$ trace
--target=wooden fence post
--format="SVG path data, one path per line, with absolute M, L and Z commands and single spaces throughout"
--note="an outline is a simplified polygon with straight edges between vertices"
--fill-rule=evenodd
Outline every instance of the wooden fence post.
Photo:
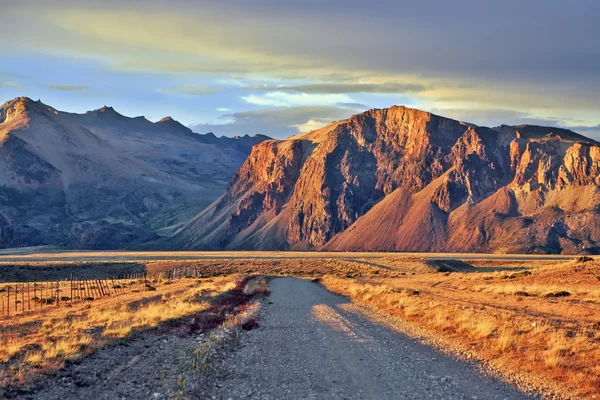
M 25 306 L 24 287 L 24 283 L 22 283 L 21 286 L 21 307 L 23 314 L 25 311 Z

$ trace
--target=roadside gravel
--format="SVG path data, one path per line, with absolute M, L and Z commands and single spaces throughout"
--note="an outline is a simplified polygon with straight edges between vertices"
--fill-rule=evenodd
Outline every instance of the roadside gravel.
M 532 398 L 507 384 L 481 374 L 475 366 L 454 359 L 395 331 L 366 319 L 347 299 L 331 293 L 315 283 L 295 278 L 279 278 L 271 281 L 271 296 L 261 312 L 260 327 L 242 335 L 236 348 L 223 354 L 223 361 L 215 371 L 210 385 L 199 387 L 195 394 L 198 398 L 229 399 L 249 398 L 264 399 L 504 399 L 525 399 Z
M 309 281 L 292 278 L 278 278 L 271 281 L 271 296 L 265 300 L 258 314 L 258 326 L 246 333 L 239 328 L 230 329 L 222 328 L 205 334 L 182 331 L 159 330 L 142 334 L 119 345 L 102 350 L 76 364 L 68 366 L 54 377 L 42 382 L 35 388 L 14 393 L 10 397 L 29 399 L 92 399 L 96 400 L 123 399 L 415 399 L 526 399 L 530 397 L 507 384 L 481 374 L 475 366 L 456 360 L 366 317 L 367 311 Z M 192 367 L 193 356 L 203 343 L 212 342 L 215 335 L 218 339 L 209 349 L 210 361 L 201 368 Z

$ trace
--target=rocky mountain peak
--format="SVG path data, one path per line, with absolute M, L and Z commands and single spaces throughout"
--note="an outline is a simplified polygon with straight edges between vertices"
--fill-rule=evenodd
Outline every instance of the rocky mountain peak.
M 594 141 L 567 129 L 526 125 L 513 126 L 505 125 L 492 129 L 462 122 L 404 106 L 395 106 L 385 109 L 372 109 L 314 131 L 284 140 L 265 141 L 253 147 L 251 154 L 230 182 L 227 193 L 172 237 L 173 242 L 194 248 L 257 249 L 300 249 L 411 251 L 493 251 L 530 252 L 535 247 L 542 252 L 579 251 L 577 247 L 596 248 L 600 253 L 600 231 L 594 228 L 600 219 L 600 146 Z M 558 204 L 563 213 L 548 222 L 543 211 Z M 561 232 L 550 230 L 551 226 L 561 226 Z M 577 198 L 578 192 L 586 193 L 585 197 Z
M 45 106 L 41 101 L 34 101 L 27 97 L 18 97 L 3 104 L 0 108 L 0 125 L 5 125 L 5 129 L 16 129 L 20 126 L 23 126 L 27 124 L 30 118 L 32 113 L 43 113 L 45 109 L 50 107 Z
M 93 113 L 100 117 L 105 118 L 109 118 L 118 119 L 125 118 L 122 114 L 118 113 L 113 107 L 104 105 L 102 108 L 87 113 L 85 114 L 92 113 Z
M 191 129 L 185 126 L 170 116 L 166 116 L 157 122 L 156 124 L 161 125 L 167 125 L 171 127 L 188 131 L 191 131 Z
M 215 139 L 215 143 L 208 143 L 172 119 L 159 124 L 140 117 L 123 116 L 108 106 L 82 114 L 59 111 L 45 104 L 24 97 L 14 99 L 0 106 L 0 233 L 0 247 L 48 244 L 92 248 L 118 248 L 154 239 L 184 223 L 190 210 L 200 211 L 225 191 L 227 181 L 248 156 L 253 143 L 235 143 L 231 138 Z

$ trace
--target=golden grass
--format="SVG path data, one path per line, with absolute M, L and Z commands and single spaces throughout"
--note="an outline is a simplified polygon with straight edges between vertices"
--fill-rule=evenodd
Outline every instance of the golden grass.
M 532 285 L 501 284 L 497 285 L 479 285 L 471 287 L 471 291 L 491 293 L 493 294 L 514 295 L 543 296 L 565 290 L 565 286 L 549 285 L 536 284 Z M 600 288 L 584 288 L 572 287 L 567 291 L 572 295 L 579 296 L 582 300 L 596 301 L 600 300 Z
M 157 292 L 131 293 L 94 301 L 90 308 L 86 303 L 76 304 L 71 308 L 46 308 L 44 314 L 36 313 L 0 320 L 0 386 L 3 379 L 25 380 L 29 371 L 47 368 L 59 368 L 62 363 L 125 337 L 136 331 L 155 327 L 168 320 L 195 313 L 209 307 L 212 298 L 232 287 L 233 279 L 222 275 L 236 274 L 283 275 L 318 278 L 331 290 L 350 297 L 354 302 L 378 309 L 425 331 L 445 343 L 446 349 L 488 362 L 495 369 L 539 387 L 549 384 L 576 398 L 587 398 L 600 395 L 600 351 L 600 291 L 599 287 L 600 265 L 541 261 L 506 261 L 478 262 L 480 272 L 447 274 L 434 273 L 423 260 L 383 255 L 371 257 L 367 254 L 337 256 L 328 258 L 291 253 L 268 253 L 270 259 L 207 259 L 217 253 L 207 253 L 203 260 L 141 262 L 148 273 L 155 274 L 176 267 L 197 268 L 204 278 L 213 277 L 190 287 L 191 280 L 179 280 L 170 285 L 156 285 Z M 546 293 L 567 290 L 572 295 L 562 298 L 546 298 Z M 248 284 L 247 292 L 261 289 Z
M 91 304 L 75 304 L 70 307 L 50 307 L 45 309 L 0 320 L 0 386 L 17 381 L 22 381 L 35 377 L 36 372 L 45 372 L 59 369 L 66 362 L 80 358 L 98 349 L 127 337 L 134 332 L 155 328 L 162 323 L 197 313 L 210 307 L 211 301 L 216 296 L 235 287 L 237 275 L 204 280 L 199 282 L 187 279 L 178 280 L 170 284 L 156 284 L 156 291 L 135 293 L 128 293 L 96 300 Z
M 525 297 L 499 295 L 506 291 L 508 286 L 499 280 L 491 281 L 484 280 L 482 274 L 426 274 L 397 278 L 375 277 L 364 277 L 357 279 L 328 276 L 321 279 L 323 285 L 334 292 L 347 296 L 354 302 L 378 309 L 406 321 L 444 343 L 447 351 L 468 355 L 487 362 L 496 370 L 506 371 L 506 375 L 517 376 L 541 388 L 551 386 L 555 390 L 572 398 L 589 398 L 600 395 L 600 369 L 596 363 L 600 358 L 600 339 L 598 333 L 600 317 L 600 307 L 593 302 L 578 303 L 594 288 L 573 290 L 563 285 L 560 289 L 572 292 L 573 296 L 566 298 Z M 558 289 L 552 286 L 515 284 L 517 290 L 539 288 L 540 293 Z M 481 284 L 473 287 L 474 280 Z

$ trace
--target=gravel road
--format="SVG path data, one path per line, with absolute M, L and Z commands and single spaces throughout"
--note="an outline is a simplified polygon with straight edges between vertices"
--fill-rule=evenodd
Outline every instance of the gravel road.
M 319 285 L 309 281 L 291 278 L 278 278 L 271 282 L 271 296 L 262 313 L 259 328 L 244 334 L 235 350 L 226 354 L 222 366 L 215 374 L 215 382 L 199 394 L 201 398 L 230 399 L 246 398 L 269 399 L 460 399 L 522 399 L 531 398 L 506 384 L 480 374 L 474 366 L 454 359 L 416 341 L 370 320 L 346 299 L 329 292 Z

